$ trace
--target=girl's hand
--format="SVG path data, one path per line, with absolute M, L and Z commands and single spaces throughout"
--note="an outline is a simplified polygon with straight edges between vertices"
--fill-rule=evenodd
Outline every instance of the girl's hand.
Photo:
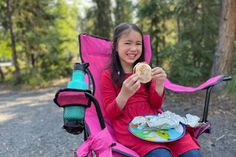
M 135 94 L 136 91 L 140 88 L 141 84 L 138 78 L 138 75 L 137 74 L 133 74 L 124 81 L 122 86 L 121 90 L 120 94 L 121 93 L 126 97 L 128 98 Z
M 123 109 L 126 103 L 129 98 L 130 97 L 134 95 L 138 90 L 140 88 L 141 84 L 138 78 L 138 75 L 136 74 L 134 74 L 132 75 L 126 79 L 123 83 L 121 90 L 116 99 L 118 106 L 119 104 L 120 109 Z
M 167 76 L 165 72 L 162 68 L 158 67 L 156 67 L 152 69 L 152 79 L 155 80 L 156 86 L 155 88 L 159 95 L 162 95 L 164 90 L 164 81 L 166 80 Z

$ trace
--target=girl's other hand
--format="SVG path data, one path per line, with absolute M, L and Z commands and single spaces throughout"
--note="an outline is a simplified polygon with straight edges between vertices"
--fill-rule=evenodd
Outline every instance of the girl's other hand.
M 160 67 L 156 67 L 152 69 L 152 80 L 153 78 L 156 82 L 156 85 L 162 86 L 163 85 L 165 80 L 166 80 L 167 76 L 165 71 L 161 68 Z
M 167 77 L 166 73 L 163 69 L 159 67 L 156 67 L 152 69 L 152 79 L 155 80 L 155 88 L 157 92 L 160 96 L 163 94 L 164 88 L 164 81 L 165 81 Z

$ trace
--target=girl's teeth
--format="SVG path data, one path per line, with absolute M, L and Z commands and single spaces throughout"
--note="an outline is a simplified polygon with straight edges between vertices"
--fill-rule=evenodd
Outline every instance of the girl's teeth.
M 135 55 L 127 55 L 130 57 L 135 57 Z

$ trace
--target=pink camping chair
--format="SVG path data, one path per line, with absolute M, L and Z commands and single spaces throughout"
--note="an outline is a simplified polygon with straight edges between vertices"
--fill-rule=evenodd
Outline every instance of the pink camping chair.
M 117 142 L 116 138 L 113 131 L 111 122 L 106 115 L 103 109 L 100 89 L 101 87 L 101 72 L 108 66 L 111 53 L 111 48 L 112 44 L 110 40 L 99 37 L 93 35 L 85 34 L 80 34 L 79 37 L 80 53 L 81 59 L 83 63 L 89 63 L 88 72 L 87 70 L 88 76 L 87 80 L 89 85 L 89 89 L 85 90 L 62 89 L 57 92 L 54 99 L 55 103 L 60 107 L 64 107 L 67 105 L 74 105 L 78 104 L 81 105 L 86 106 L 86 109 L 84 121 L 84 143 L 79 147 L 75 153 L 79 157 L 92 156 L 92 151 L 99 157 L 140 157 L 137 153 L 130 149 Z M 203 114 L 202 121 L 202 125 L 196 128 L 187 128 L 191 135 L 197 138 L 204 132 L 210 132 L 211 126 L 207 119 L 209 102 L 210 102 L 210 95 L 213 87 L 222 81 L 226 81 L 231 79 L 231 77 L 219 75 L 208 80 L 204 83 L 196 87 L 189 87 L 178 85 L 166 80 L 165 84 L 165 88 L 172 91 L 177 92 L 194 92 L 200 90 L 206 90 L 205 104 Z M 145 60 L 150 63 L 152 54 L 149 35 L 144 35 L 145 51 Z

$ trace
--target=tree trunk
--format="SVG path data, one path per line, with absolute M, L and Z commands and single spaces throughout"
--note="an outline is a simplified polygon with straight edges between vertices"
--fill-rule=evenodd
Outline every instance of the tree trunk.
M 221 15 L 219 32 L 218 41 L 216 49 L 212 68 L 211 75 L 214 76 L 218 74 L 221 74 L 228 75 L 232 73 L 233 59 L 233 52 L 236 29 L 236 12 L 235 14 L 236 6 L 236 0 L 223 0 L 222 6 L 222 10 Z
M 12 17 L 12 6 L 10 6 L 14 3 L 13 2 L 12 0 L 7 0 L 7 8 L 8 28 L 10 31 L 11 40 L 12 54 L 13 58 L 13 62 L 15 69 L 16 82 L 17 84 L 21 82 L 21 78 L 19 65 L 17 60 L 18 56 L 17 58 L 16 45 L 15 38 L 13 30 Z
M 97 10 L 96 27 L 95 25 L 96 29 L 95 31 L 96 35 L 97 35 L 108 38 L 110 38 L 110 35 L 112 27 L 111 10 L 110 8 L 111 6 L 110 0 L 93 0 L 96 2 L 97 6 Z
M 35 69 L 35 60 L 36 62 L 34 54 L 32 53 L 31 52 L 30 56 L 32 68 Z
M 5 79 L 3 71 L 0 65 L 0 71 L 1 81 L 4 81 Z
M 132 21 L 132 10 L 133 12 L 132 6 L 132 2 L 130 1 L 119 0 L 115 0 L 115 3 L 116 5 L 113 12 L 115 21 L 115 25 L 117 25 L 123 22 L 127 22 Z

